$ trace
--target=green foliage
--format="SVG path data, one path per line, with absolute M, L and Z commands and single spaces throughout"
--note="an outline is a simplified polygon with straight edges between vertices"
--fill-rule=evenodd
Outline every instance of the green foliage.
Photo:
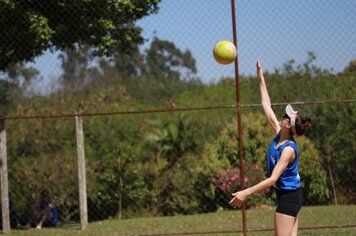
M 323 69 L 313 64 L 317 57 L 316 57 L 315 53 L 314 53 L 310 51 L 306 53 L 308 54 L 308 56 L 307 61 L 300 65 L 297 65 L 295 60 L 290 60 L 283 64 L 283 68 L 279 70 L 278 69 L 274 72 L 277 74 L 282 74 L 288 77 L 288 76 L 295 77 L 297 76 L 305 78 L 311 78 L 321 76 L 326 76 L 331 74 L 330 70 Z
M 327 171 L 323 167 L 323 163 L 319 153 L 314 144 L 309 139 L 300 137 L 296 140 L 300 151 L 299 168 L 299 172 L 301 179 L 304 198 L 303 204 L 308 205 L 320 205 L 325 204 L 330 202 L 331 192 L 328 188 L 328 175 Z
M 215 210 L 221 207 L 225 208 L 229 208 L 228 202 L 231 197 L 230 194 L 240 189 L 240 174 L 238 170 L 239 166 L 238 141 L 235 122 L 231 122 L 222 132 L 217 140 L 210 145 L 207 146 L 203 156 L 204 167 L 205 171 L 203 172 L 205 176 L 201 179 L 211 183 L 210 184 L 200 185 L 211 188 L 210 192 L 206 190 L 200 191 L 209 194 L 204 197 L 215 203 Z M 260 145 L 257 149 L 255 140 L 244 139 L 244 149 L 245 161 L 244 165 L 246 178 L 243 181 L 249 186 L 257 183 L 263 179 L 265 175 L 263 170 L 260 167 L 265 156 L 256 157 L 256 154 L 261 152 Z M 251 196 L 250 206 L 254 206 L 267 203 L 262 194 L 258 194 L 252 197 Z M 263 119 L 256 118 L 254 122 L 250 122 L 244 127 L 244 131 L 246 130 L 253 132 L 256 127 L 263 127 L 256 124 Z M 247 158 L 253 155 L 253 159 Z M 263 137 L 263 132 L 261 132 L 261 137 Z
M 356 71 L 356 60 L 352 60 L 349 64 L 343 71 L 343 73 L 347 74 L 348 73 L 355 73 Z
M 81 49 L 66 49 L 59 55 L 59 59 L 60 59 L 62 63 L 63 74 L 61 79 L 61 83 L 64 91 L 77 91 L 81 88 L 85 87 L 84 85 L 88 83 L 88 75 L 90 71 L 88 67 L 90 50 L 89 52 L 88 46 Z
M 245 176 L 247 177 L 246 182 L 249 187 L 264 179 L 264 170 L 255 167 L 265 165 L 265 153 L 273 137 L 273 133 L 266 128 L 266 119 L 262 114 L 250 113 L 243 117 L 243 121 L 244 125 L 243 130 L 244 167 L 246 171 Z M 230 176 L 231 172 L 239 166 L 238 140 L 234 125 L 230 125 L 224 131 L 217 141 L 209 147 L 210 151 L 207 152 L 211 159 L 216 159 L 209 162 L 211 166 L 207 178 L 212 178 L 216 185 L 222 192 L 231 194 L 239 189 L 239 182 L 234 182 L 237 180 L 238 172 Z M 327 186 L 327 175 L 325 170 L 323 170 L 321 160 L 319 155 L 313 144 L 304 137 L 300 137 L 297 141 L 299 145 L 302 158 L 300 162 L 300 174 L 302 179 L 305 196 L 304 195 L 306 204 L 323 204 L 328 202 L 330 198 L 330 194 Z M 249 203 L 252 206 L 268 203 L 261 194 L 253 197 Z M 218 195 L 213 197 L 220 198 L 220 191 L 214 190 Z M 232 182 L 231 178 L 235 179 Z
M 105 88 L 111 84 L 124 84 L 129 95 L 140 101 L 147 102 L 154 102 L 162 100 L 169 100 L 170 97 L 175 98 L 182 92 L 188 89 L 190 91 L 195 87 L 202 87 L 202 83 L 194 77 L 197 71 L 195 63 L 195 60 L 189 50 L 184 52 L 177 48 L 174 43 L 155 38 L 148 49 L 141 53 L 137 44 L 130 52 L 113 51 L 112 56 L 108 58 L 94 58 L 90 56 L 94 48 L 86 47 L 77 47 L 73 49 L 64 50 L 59 57 L 62 62 L 63 75 L 61 77 L 61 92 L 67 93 L 69 92 L 88 91 L 99 88 Z M 186 81 L 185 84 L 182 80 Z
M 137 125 L 138 121 L 133 122 L 129 119 L 123 119 L 120 117 L 105 117 L 103 118 L 93 118 L 88 120 L 85 139 L 86 145 L 86 154 L 88 161 L 87 171 L 88 173 L 88 197 L 90 201 L 89 215 L 91 220 L 96 220 L 106 218 L 110 216 L 127 217 L 127 212 L 136 212 L 146 207 L 146 202 L 152 198 L 151 193 L 145 184 L 142 161 L 140 161 L 140 154 L 139 150 L 140 137 L 136 130 L 138 129 Z
M 40 197 L 39 195 L 41 190 L 45 188 L 50 190 L 53 200 L 59 207 L 60 215 L 63 221 L 68 221 L 73 219 L 73 216 L 78 216 L 80 209 L 72 207 L 79 205 L 77 192 L 76 189 L 76 178 L 63 178 L 63 176 L 77 176 L 77 171 L 75 168 L 75 163 L 71 154 L 58 154 L 49 156 L 44 154 L 35 158 L 22 158 L 14 162 L 10 162 L 9 175 L 11 189 L 10 193 L 16 205 L 18 214 L 21 218 L 28 214 L 29 206 L 39 201 Z M 58 186 L 60 186 L 67 186 L 64 188 Z
M 89 219 L 94 220 L 104 219 L 113 216 L 117 216 L 118 218 L 127 217 L 127 212 L 131 212 L 140 211 L 140 209 L 146 207 L 146 202 L 151 198 L 150 193 L 144 182 L 142 171 L 142 166 L 138 160 L 138 157 L 131 145 L 124 142 L 122 143 L 112 142 L 111 144 L 107 144 L 107 150 L 113 150 L 109 153 L 91 152 L 91 155 L 100 156 L 100 159 L 96 158 L 90 162 L 87 168 L 89 175 L 88 180 L 90 181 L 88 185 L 88 198 L 90 202 L 89 207 Z M 92 156 L 91 156 L 87 157 L 92 159 Z
M 0 65 L 0 70 L 6 69 L 10 64 L 24 61 L 28 61 L 39 55 L 48 48 L 54 48 L 60 50 L 68 48 L 74 48 L 75 44 L 92 46 L 96 48 L 94 54 L 103 54 L 110 55 L 112 50 L 124 52 L 130 51 L 136 45 L 142 43 L 141 30 L 134 25 L 135 21 L 147 15 L 157 12 L 159 0 L 128 0 L 124 1 L 118 0 L 113 1 L 109 0 L 103 0 L 99 1 L 91 0 L 70 1 L 66 0 L 49 2 L 45 0 L 29 1 L 20 1 L 11 0 L 0 2 L 0 32 L 2 36 L 0 40 L 0 58 L 2 58 Z
M 230 182 L 233 175 L 225 175 L 228 169 L 236 171 L 239 165 L 238 140 L 236 132 L 235 106 L 230 109 L 221 109 L 175 113 L 84 117 L 85 151 L 87 163 L 88 202 L 90 221 L 111 217 L 126 218 L 135 216 L 187 214 L 215 211 L 229 207 L 230 194 L 212 179 L 220 175 L 227 176 Z M 65 91 L 47 97 L 33 97 L 24 104 L 16 104 L 4 94 L 4 101 L 9 115 L 25 116 L 44 115 L 125 111 L 223 105 L 233 105 L 235 101 L 234 80 L 227 78 L 215 84 L 204 84 L 197 79 L 185 80 L 183 71 L 193 72 L 193 64 L 183 63 L 187 52 L 179 52 L 168 42 L 159 42 L 165 45 L 163 55 L 168 52 L 175 58 L 159 80 L 150 79 L 150 74 L 140 74 L 146 66 L 134 64 L 147 58 L 145 54 L 124 66 L 128 70 L 123 74 L 118 73 L 116 64 L 101 60 L 99 69 L 88 70 L 87 64 L 89 60 L 87 52 L 67 51 L 63 54 L 63 66 L 67 69 L 63 78 L 81 82 L 83 73 L 93 82 L 70 92 Z M 41 187 L 48 187 L 59 207 L 62 221 L 78 220 L 78 204 L 74 118 L 70 118 L 17 120 L 6 121 L 9 166 L 10 190 L 21 209 L 26 209 L 26 200 L 33 201 Z M 355 104 L 319 104 L 311 106 L 295 106 L 296 110 L 301 110 L 312 117 L 314 125 L 306 137 L 296 139 L 301 151 L 300 168 L 306 204 L 310 205 L 330 203 L 332 187 L 329 180 L 328 166 L 330 166 L 339 197 L 342 203 L 354 203 L 355 188 L 348 181 L 353 181 L 355 136 L 353 130 L 355 126 Z M 266 73 L 266 82 L 273 102 L 352 99 L 355 93 L 355 77 L 353 73 L 333 75 L 313 67 L 312 58 L 303 66 L 293 65 L 289 70 Z M 261 180 L 265 172 L 259 167 L 264 166 L 265 153 L 273 136 L 261 109 L 243 107 L 242 114 L 244 154 L 248 187 Z M 245 103 L 260 103 L 257 78 L 241 78 L 241 100 Z M 268 193 L 267 197 L 262 194 L 249 198 L 249 207 L 270 204 L 274 196 Z M 1 88 L 13 98 L 10 84 L 5 83 Z M 167 74 L 178 75 L 173 72 L 183 73 L 168 82 L 169 78 L 163 79 Z M 130 69 L 141 71 L 123 80 L 124 75 L 131 74 Z M 13 75 L 22 76 L 20 67 L 16 67 Z M 234 191 L 239 188 L 240 178 L 234 181 Z M 274 107 L 277 114 L 282 113 L 282 107 Z M 114 81 L 104 81 L 108 76 Z M 179 66 L 173 66 L 176 59 Z
M 186 73 L 188 78 L 190 77 L 190 74 L 195 74 L 197 71 L 194 59 L 190 51 L 182 52 L 176 47 L 174 43 L 168 41 L 160 40 L 156 37 L 151 44 L 151 46 L 146 52 L 147 71 L 149 78 L 160 81 L 163 80 L 179 80 L 181 75 Z M 185 72 L 181 70 L 184 68 L 188 70 Z
M 333 180 L 337 186 L 345 186 L 341 189 L 337 189 L 342 193 L 339 203 L 346 203 L 353 202 L 355 199 L 356 188 L 351 183 L 356 181 L 354 172 L 355 170 L 355 141 L 356 139 L 354 130 L 356 122 L 355 117 L 355 104 L 345 104 L 341 106 L 318 106 L 315 111 L 315 115 L 313 119 L 313 132 L 309 135 L 315 140 L 315 144 L 322 154 L 322 161 L 324 168 L 330 171 L 334 179 Z M 350 196 L 348 197 L 342 197 L 344 196 Z M 329 184 L 331 185 L 331 180 Z
M 153 211 L 157 214 L 170 215 L 178 213 L 186 214 L 195 212 L 198 204 L 194 188 L 195 180 L 194 176 L 197 174 L 195 170 L 199 164 L 197 154 L 204 141 L 201 130 L 204 125 L 190 119 L 185 116 L 179 116 L 175 119 L 168 119 L 167 121 L 159 120 L 155 122 L 151 129 L 147 131 L 146 140 L 144 151 L 146 156 L 145 164 L 146 180 L 155 194 L 155 201 L 152 202 Z
M 10 83 L 6 81 L 0 80 L 0 113 L 1 115 L 5 115 L 10 106 L 11 102 L 11 94 L 10 96 L 11 90 L 11 85 Z

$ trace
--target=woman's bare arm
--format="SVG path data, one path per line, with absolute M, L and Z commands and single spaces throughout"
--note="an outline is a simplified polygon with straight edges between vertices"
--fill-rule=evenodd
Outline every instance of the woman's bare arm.
M 269 123 L 275 132 L 276 133 L 278 133 L 280 129 L 280 125 L 278 120 L 275 115 L 274 111 L 272 109 L 270 99 L 265 81 L 261 65 L 259 61 L 260 60 L 257 60 L 256 65 L 257 75 L 259 79 L 261 99 L 261 103 L 265 114 L 267 118 Z
M 295 159 L 295 153 L 293 148 L 291 147 L 286 147 L 283 151 L 280 159 L 277 163 L 270 177 L 249 188 L 236 192 L 232 194 L 233 197 L 229 203 L 232 207 L 236 208 L 237 207 L 241 207 L 242 205 L 249 195 L 253 194 L 257 192 L 260 192 L 274 185 L 277 181 L 288 165 L 290 163 Z

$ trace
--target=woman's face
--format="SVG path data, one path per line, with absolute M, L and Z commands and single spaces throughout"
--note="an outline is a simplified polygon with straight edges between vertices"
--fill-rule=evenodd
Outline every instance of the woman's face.
M 283 126 L 290 125 L 290 118 L 287 114 L 283 114 L 280 122 L 281 128 Z

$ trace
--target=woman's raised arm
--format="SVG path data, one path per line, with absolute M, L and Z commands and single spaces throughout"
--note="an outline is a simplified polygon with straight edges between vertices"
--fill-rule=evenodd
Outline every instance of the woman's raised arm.
M 265 81 L 261 64 L 259 60 L 257 60 L 256 65 L 257 75 L 259 79 L 260 89 L 261 99 L 261 103 L 265 114 L 267 118 L 269 123 L 275 132 L 276 133 L 278 133 L 280 129 L 280 125 L 278 120 L 275 115 L 274 111 L 272 109 L 270 99 Z

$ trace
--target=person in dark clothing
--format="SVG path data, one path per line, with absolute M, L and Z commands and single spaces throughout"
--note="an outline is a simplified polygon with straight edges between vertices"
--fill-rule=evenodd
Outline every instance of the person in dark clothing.
M 40 229 L 43 227 L 53 227 L 57 226 L 58 222 L 58 211 L 56 206 L 52 200 L 51 201 L 50 195 L 48 190 L 42 190 L 40 194 L 40 202 L 37 204 L 32 206 L 31 213 L 31 222 L 36 228 Z

